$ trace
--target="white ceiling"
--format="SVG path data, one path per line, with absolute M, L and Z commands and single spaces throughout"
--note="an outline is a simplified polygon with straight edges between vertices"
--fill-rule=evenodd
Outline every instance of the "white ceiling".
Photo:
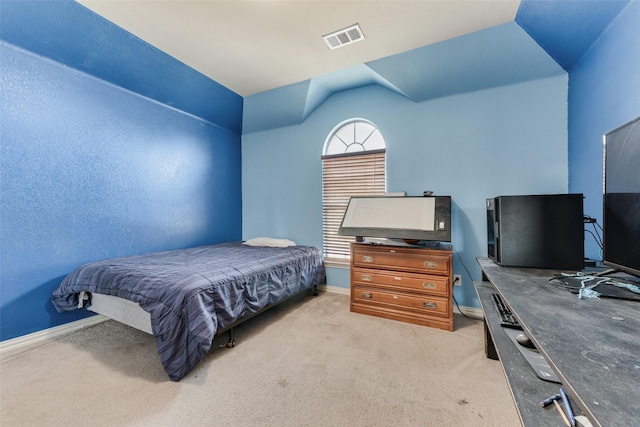
M 368 1 L 362 0 L 306 1 L 236 0 L 228 1 L 214 0 L 204 1 L 182 0 L 165 1 L 131 0 L 124 1 L 78 0 L 81 4 L 152 45 L 244 97 L 257 93 L 299 82 L 349 67 L 480 30 L 514 20 L 520 0 L 429 0 L 399 1 L 391 0 Z M 331 51 L 323 41 L 322 35 L 359 23 L 367 39 Z

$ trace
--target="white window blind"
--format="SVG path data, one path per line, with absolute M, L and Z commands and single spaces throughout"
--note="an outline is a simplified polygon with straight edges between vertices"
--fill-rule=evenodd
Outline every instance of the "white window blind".
M 323 254 L 325 258 L 339 260 L 348 260 L 350 255 L 349 250 L 349 244 L 354 241 L 354 237 L 337 235 L 343 216 L 351 196 L 381 196 L 385 194 L 386 187 L 385 170 L 385 150 L 381 149 L 354 154 L 328 155 L 322 157 L 323 177 Z

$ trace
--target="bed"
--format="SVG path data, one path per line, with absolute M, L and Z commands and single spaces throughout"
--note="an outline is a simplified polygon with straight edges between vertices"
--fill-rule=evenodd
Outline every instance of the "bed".
M 161 362 L 170 379 L 177 382 L 191 371 L 210 349 L 215 336 L 302 291 L 315 291 L 317 285 L 325 282 L 325 271 L 321 252 L 318 248 L 307 246 L 249 246 L 240 241 L 214 245 L 97 261 L 81 266 L 67 276 L 52 295 L 52 301 L 58 312 L 87 308 L 154 335 Z

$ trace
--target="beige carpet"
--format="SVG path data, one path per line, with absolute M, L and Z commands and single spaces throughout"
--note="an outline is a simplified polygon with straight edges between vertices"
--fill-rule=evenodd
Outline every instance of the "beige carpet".
M 520 423 L 499 362 L 484 357 L 482 322 L 456 316 L 454 333 L 349 312 L 349 296 L 335 293 L 322 293 L 319 297 L 305 296 L 268 311 L 236 328 L 237 345 L 234 349 L 216 348 L 181 382 L 170 382 L 160 364 L 153 337 L 113 321 L 109 321 L 24 348 L 3 352 L 0 368 L 0 426 L 377 426 L 516 426 Z M 215 344 L 223 344 L 227 338 L 222 335 Z

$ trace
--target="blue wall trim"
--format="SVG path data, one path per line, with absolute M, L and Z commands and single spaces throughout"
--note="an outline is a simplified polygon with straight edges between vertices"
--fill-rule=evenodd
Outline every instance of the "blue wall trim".
M 242 118 L 243 98 L 239 95 L 122 29 L 74 1 L 24 1 L 2 0 L 0 4 L 0 39 L 109 82 L 238 133 L 242 132 Z

